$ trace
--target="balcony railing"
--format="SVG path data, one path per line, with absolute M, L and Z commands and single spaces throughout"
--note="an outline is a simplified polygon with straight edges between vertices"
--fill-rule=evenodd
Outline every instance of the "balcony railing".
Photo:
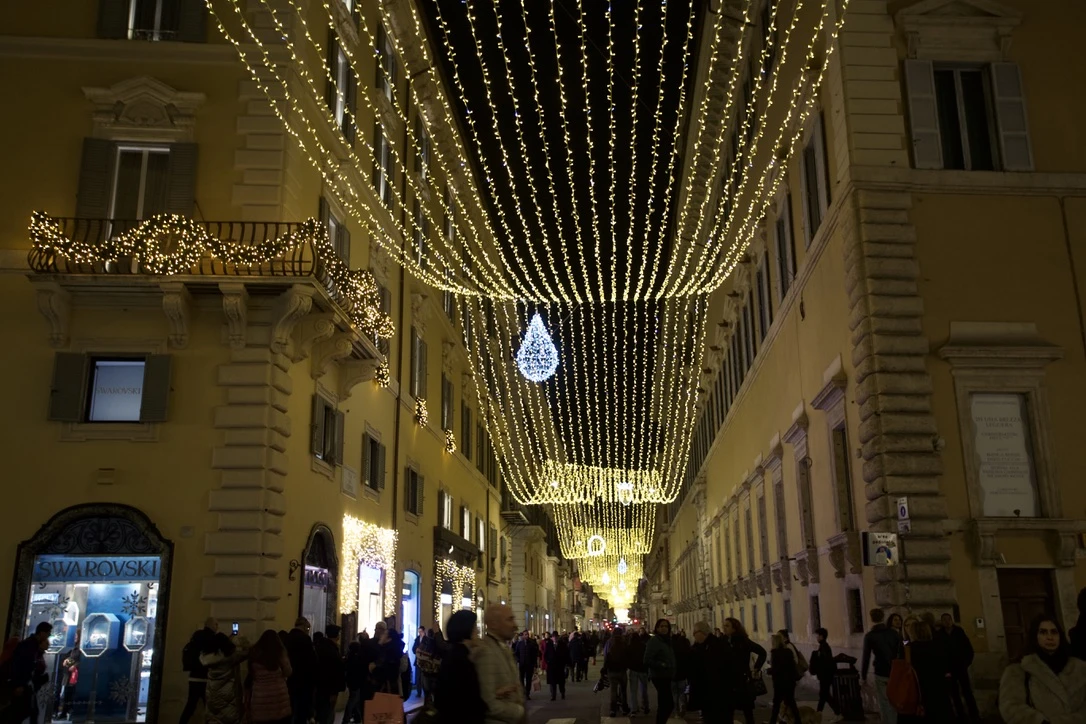
M 35 211 L 28 230 L 33 244 L 28 254 L 28 265 L 33 271 L 45 274 L 88 275 L 210 276 L 292 278 L 307 277 L 319 283 L 333 300 L 370 336 L 390 337 L 394 331 L 391 319 L 379 311 L 376 285 L 369 271 L 349 269 L 330 244 L 323 226 L 312 219 L 301 222 L 199 221 L 172 215 L 161 215 L 148 220 L 115 219 L 59 218 Z

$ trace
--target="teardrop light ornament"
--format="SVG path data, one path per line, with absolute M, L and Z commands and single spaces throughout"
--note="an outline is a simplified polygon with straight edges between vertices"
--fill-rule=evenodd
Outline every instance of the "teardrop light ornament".
M 525 378 L 533 382 L 544 382 L 555 374 L 559 364 L 558 352 L 546 328 L 540 315 L 536 313 L 531 320 L 516 356 L 516 360 L 518 367 Z

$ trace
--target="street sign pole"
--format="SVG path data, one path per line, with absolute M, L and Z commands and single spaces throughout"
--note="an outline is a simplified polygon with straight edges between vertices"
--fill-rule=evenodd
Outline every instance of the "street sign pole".
M 906 544 L 907 534 L 911 533 L 911 522 L 908 497 L 903 495 L 897 499 L 897 521 L 899 536 L 899 546 L 902 568 L 902 575 L 906 610 L 911 613 L 910 593 Z

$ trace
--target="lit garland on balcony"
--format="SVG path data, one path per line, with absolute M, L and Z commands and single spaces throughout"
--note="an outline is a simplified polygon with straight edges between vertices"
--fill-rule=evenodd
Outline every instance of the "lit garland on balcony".
M 342 576 L 339 585 L 339 609 L 341 614 L 350 614 L 358 611 L 358 567 L 362 565 L 382 570 L 384 582 L 384 601 L 383 612 L 385 616 L 394 614 L 397 609 L 399 581 L 396 576 L 396 552 L 397 534 L 395 530 L 381 528 L 345 513 L 343 520 L 342 558 L 346 574 Z
M 451 607 L 454 612 L 462 608 L 462 599 L 470 597 L 471 603 L 470 610 L 475 611 L 477 607 L 476 596 L 476 572 L 473 566 L 462 566 L 448 559 L 436 559 L 435 564 L 434 601 L 434 619 L 444 631 L 447 621 L 441 621 L 441 597 L 446 584 L 451 588 Z
M 456 452 L 457 446 L 455 435 L 452 429 L 444 429 L 445 445 L 445 449 L 446 453 L 452 454 Z
M 384 388 L 390 384 L 390 371 L 388 357 L 384 356 L 380 361 L 375 372 L 374 381 L 377 386 Z
M 421 397 L 416 399 L 415 403 L 414 416 L 415 423 L 424 428 L 428 422 L 428 411 L 426 399 Z
M 36 251 L 62 257 L 78 264 L 117 263 L 132 258 L 148 274 L 168 276 L 199 273 L 200 264 L 208 259 L 239 268 L 258 267 L 282 258 L 294 250 L 307 245 L 312 246 L 312 264 L 315 272 L 324 269 L 330 282 L 329 287 L 341 292 L 349 305 L 352 321 L 366 334 L 388 337 L 396 333 L 392 318 L 380 312 L 378 289 L 371 272 L 363 270 L 350 270 L 342 261 L 329 241 L 325 227 L 313 219 L 303 222 L 290 232 L 274 239 L 266 239 L 255 245 L 225 240 L 209 235 L 203 225 L 181 216 L 172 214 L 156 215 L 128 231 L 95 243 L 67 238 L 60 224 L 46 213 L 38 211 L 31 215 L 29 235 Z

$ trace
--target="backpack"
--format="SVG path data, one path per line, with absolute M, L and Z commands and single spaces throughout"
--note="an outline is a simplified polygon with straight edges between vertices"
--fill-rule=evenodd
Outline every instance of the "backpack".
M 893 708 L 900 714 L 905 715 L 920 716 L 924 714 L 918 677 L 911 663 L 911 647 L 905 647 L 905 659 L 896 659 L 892 661 L 891 670 L 886 690 L 887 699 Z
M 199 667 L 200 648 L 194 640 L 190 640 L 185 646 L 182 653 L 182 666 L 184 672 L 191 672 Z
M 797 675 L 797 679 L 801 679 L 808 672 L 809 668 L 808 662 L 801 652 L 794 646 L 796 645 L 790 643 L 789 645 L 796 661 Z

